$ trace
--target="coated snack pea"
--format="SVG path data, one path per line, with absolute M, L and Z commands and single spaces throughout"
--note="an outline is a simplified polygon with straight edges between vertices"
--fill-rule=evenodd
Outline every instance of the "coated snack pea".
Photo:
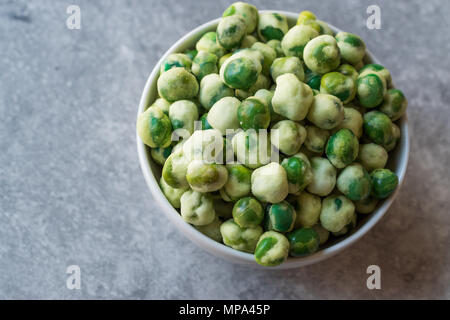
M 175 67 L 169 70 L 160 75 L 157 82 L 158 92 L 161 97 L 170 102 L 173 102 L 178 100 L 189 99 L 193 98 L 198 94 L 199 86 L 197 81 L 194 75 L 189 72 L 184 68 Z
M 407 101 L 401 90 L 395 89 L 389 89 L 385 95 L 382 103 L 379 110 L 387 115 L 393 121 L 397 120 L 405 113 L 407 106 Z
M 231 219 L 226 221 L 221 225 L 220 229 L 223 239 L 224 244 L 233 248 L 237 250 L 246 252 L 253 253 L 260 237 L 263 232 L 262 226 L 249 227 L 243 228 L 236 224 L 233 219 Z
M 391 128 L 393 138 L 391 142 L 383 146 L 386 150 L 388 152 L 392 151 L 395 147 L 401 136 L 401 132 L 399 127 L 396 124 L 392 123 Z
M 235 2 L 226 9 L 223 14 L 223 17 L 231 16 L 233 15 L 237 15 L 243 18 L 245 22 L 246 28 L 246 33 L 248 34 L 252 33 L 256 29 L 258 22 L 258 11 L 256 7 L 250 4 L 242 2 Z
M 336 68 L 336 72 L 338 72 L 344 75 L 352 78 L 355 82 L 355 84 L 357 79 L 359 75 L 359 74 L 353 66 L 349 64 L 341 64 L 337 70 Z
M 350 222 L 340 230 L 337 232 L 333 232 L 333 235 L 337 237 L 340 236 L 347 234 L 350 231 L 356 227 L 357 223 L 357 216 L 356 212 L 353 212 L 352 216 L 351 214 Z
M 321 79 L 320 92 L 333 95 L 339 98 L 344 104 L 349 102 L 355 98 L 356 92 L 355 82 L 352 78 L 345 75 L 339 72 L 331 72 L 323 75 Z
M 284 52 L 281 46 L 281 41 L 276 39 L 269 40 L 266 44 L 275 50 L 276 53 L 278 58 L 284 56 Z
M 359 103 L 363 106 L 367 108 L 373 108 L 379 105 L 383 100 L 384 96 L 386 92 L 386 83 L 383 77 L 376 73 L 363 73 L 358 76 L 356 83 L 357 92 L 356 93 Z
M 354 202 L 355 206 L 355 210 L 359 213 L 364 214 L 368 214 L 374 211 L 378 202 L 378 200 L 370 196 L 366 198 L 366 199 Z
M 301 12 L 300 12 L 298 16 L 296 24 L 299 25 L 303 24 L 308 21 L 315 21 L 316 19 L 316 17 L 314 13 L 310 11 L 306 10 L 305 10 Z
M 222 221 L 218 218 L 217 214 L 215 218 L 210 224 L 209 224 L 201 226 L 195 226 L 195 228 L 203 234 L 217 242 L 221 243 L 222 241 L 222 236 L 220 232 L 220 227 L 222 223 Z
M 217 64 L 218 60 L 217 56 L 209 52 L 205 51 L 199 51 L 195 58 L 194 57 L 192 68 L 192 72 L 197 78 L 200 81 L 207 75 L 215 73 L 219 73 L 218 72 Z
M 337 168 L 344 168 L 355 160 L 358 155 L 359 148 L 359 144 L 358 140 L 351 130 L 345 128 L 341 129 L 332 135 L 329 139 L 325 150 L 327 157 L 333 165 Z
M 285 169 L 287 176 L 289 189 L 289 193 L 293 194 L 297 194 L 305 188 L 305 187 L 312 182 L 313 176 L 311 165 L 306 155 L 299 153 L 291 157 L 283 159 L 281 166 Z
M 269 108 L 266 103 L 262 100 L 255 97 L 251 97 L 246 99 L 238 106 L 237 111 L 237 118 L 242 129 L 246 130 L 251 129 L 255 129 L 255 130 L 268 128 L 270 121 L 270 112 Z
M 309 85 L 313 90 L 320 90 L 321 76 L 321 75 L 317 73 L 312 71 L 306 67 L 305 69 L 304 67 L 305 76 L 305 80 L 304 78 L 305 83 Z
M 190 189 L 188 187 L 178 188 L 173 188 L 169 185 L 166 182 L 163 177 L 161 177 L 159 185 L 164 195 L 174 208 L 180 208 L 181 204 L 180 200 L 182 195 L 187 191 Z
M 257 244 L 255 251 L 255 259 L 258 264 L 265 266 L 276 266 L 281 264 L 287 259 L 289 251 L 289 242 L 287 238 L 282 234 L 274 231 L 267 231 L 261 235 Z
M 187 50 L 185 53 L 186 57 L 187 55 L 191 61 L 194 59 L 198 52 L 196 49 L 190 49 L 192 50 Z
M 159 148 L 159 147 L 151 149 L 151 156 L 154 161 L 158 164 L 162 166 L 172 152 L 172 147 L 170 146 L 166 148 Z
M 204 130 L 212 129 L 212 127 L 207 120 L 208 113 L 206 113 L 202 115 L 199 120 L 201 123 L 201 129 Z
M 296 214 L 295 228 L 305 227 L 306 228 L 312 227 L 318 223 L 321 210 L 321 198 L 313 194 L 303 191 L 297 196 L 296 203 Z
M 377 64 L 367 64 L 359 70 L 360 75 L 362 75 L 370 73 L 376 73 L 380 75 L 385 81 L 388 88 L 392 85 L 392 80 L 391 75 L 388 69 L 387 70 L 384 66 Z
M 228 172 L 225 166 L 220 164 L 211 163 L 207 163 L 202 160 L 193 160 L 188 165 L 186 174 L 186 178 L 191 188 L 196 191 L 204 193 L 217 191 L 223 187 L 227 181 L 228 177 Z
M 196 44 L 196 47 L 197 51 L 207 51 L 215 55 L 219 58 L 226 54 L 226 49 L 221 46 L 217 40 L 217 33 L 215 32 L 206 32 L 200 39 Z
M 398 179 L 397 175 L 388 169 L 376 169 L 370 173 L 372 181 L 372 188 L 374 197 L 378 199 L 383 199 L 389 197 L 395 190 L 398 184 Z
M 283 119 L 283 117 L 275 112 L 273 109 L 272 100 L 273 99 L 274 91 L 272 91 L 265 89 L 260 89 L 255 93 L 255 97 L 259 98 L 265 102 L 268 106 L 270 111 L 270 117 L 271 123 L 274 123 L 279 121 Z
M 186 100 L 180 100 L 175 102 L 170 106 L 169 115 L 170 120 L 173 128 L 175 130 L 179 129 L 183 129 L 187 130 L 191 135 L 194 130 L 194 121 L 198 120 L 199 114 L 198 116 L 198 111 L 196 105 L 192 101 Z
M 302 145 L 306 138 L 306 130 L 303 126 L 298 123 L 291 120 L 282 120 L 273 125 L 271 129 L 271 143 L 278 149 L 283 153 L 287 155 L 293 155 L 297 153 Z M 273 133 L 276 132 L 276 134 Z
M 333 128 L 333 133 L 341 129 L 346 128 L 351 130 L 355 135 L 358 139 L 362 137 L 363 131 L 363 118 L 360 112 L 358 111 L 354 108 L 350 107 L 345 107 L 344 105 L 344 117 L 342 121 L 337 127 Z
M 234 97 L 234 91 L 223 83 L 218 74 L 211 74 L 204 76 L 200 83 L 199 96 L 199 101 L 203 107 L 207 110 L 211 109 L 211 108 L 216 102 L 225 97 Z
M 159 98 L 154 101 L 154 103 L 149 107 L 154 107 L 159 108 L 162 112 L 168 116 L 169 115 L 169 111 L 171 103 L 162 98 Z
M 170 155 L 164 164 L 162 171 L 162 176 L 167 184 L 173 188 L 179 189 L 188 187 L 189 185 L 186 179 L 187 168 L 189 163 L 188 159 L 184 155 L 181 151 L 179 151 Z
M 190 71 L 192 64 L 192 60 L 188 55 L 179 53 L 173 53 L 175 54 L 170 54 L 163 62 L 161 65 L 160 70 L 161 75 L 162 73 L 175 67 L 181 67 L 185 68 L 189 71 Z
M 246 90 L 250 88 L 257 80 L 258 76 L 262 69 L 261 63 L 257 59 L 247 56 L 239 55 L 233 56 L 228 59 L 224 62 L 220 69 L 220 76 L 222 81 L 229 86 L 236 89 L 241 89 Z
M 309 69 L 320 74 L 324 74 L 334 70 L 339 66 L 340 62 L 340 55 L 339 48 L 336 41 L 333 36 L 325 35 L 321 35 L 314 38 L 306 44 L 304 49 L 303 58 L 306 65 Z
M 231 16 L 227 16 L 222 18 L 219 23 L 217 29 L 217 39 L 220 45 L 224 48 L 230 50 L 239 47 L 243 39 L 246 34 L 246 27 L 245 20 L 241 17 L 237 15 L 233 15 Z
M 255 37 L 251 35 L 245 35 L 243 39 L 240 46 L 241 49 L 246 48 L 250 48 L 254 43 L 258 42 L 258 39 Z
M 338 32 L 335 37 L 337 44 L 339 48 L 342 59 L 348 62 L 353 65 L 359 63 L 364 58 L 366 48 L 365 44 L 362 39 L 358 36 L 354 34 L 346 32 Z
M 272 78 L 275 83 L 278 76 L 289 73 L 293 74 L 297 77 L 299 81 L 303 81 L 305 78 L 305 76 L 302 64 L 299 58 L 295 57 L 282 57 L 280 58 L 276 58 L 273 62 L 270 68 L 270 73 Z
M 282 39 L 281 44 L 285 56 L 292 56 L 297 57 L 301 59 L 303 58 L 303 52 L 306 45 L 310 40 L 320 35 L 319 33 L 310 26 L 306 25 L 297 25 L 290 29 Z
M 269 205 L 266 210 L 265 221 L 265 230 L 272 230 L 284 233 L 292 230 L 296 219 L 296 213 L 293 207 L 287 201 L 282 201 L 282 202 Z
M 144 112 L 139 115 L 137 122 L 137 131 L 139 136 L 144 143 L 149 146 L 153 148 L 159 147 L 164 148 L 168 147 L 171 143 L 172 127 L 168 116 L 163 113 L 159 108 L 154 107 L 150 107 Z
M 331 232 L 339 232 L 351 222 L 353 218 L 355 207 L 353 203 L 349 199 L 344 196 L 329 196 L 322 201 L 322 206 L 321 210 L 320 217 L 321 226 L 327 230 Z
M 328 130 L 333 128 L 339 125 L 342 121 L 344 117 L 344 108 L 342 103 L 340 99 L 332 95 L 319 93 L 321 94 L 314 95 L 312 104 L 307 115 L 307 119 L 318 127 L 322 129 Z
M 359 149 L 358 160 L 369 172 L 375 169 L 379 169 L 384 168 L 387 162 L 388 158 L 388 154 L 385 149 L 381 146 L 374 143 L 370 143 L 366 144 L 362 144 Z
M 226 146 L 224 140 L 220 131 L 215 129 L 208 129 L 206 130 L 196 130 L 185 142 L 182 147 L 182 151 L 184 156 L 189 162 L 195 159 L 198 160 L 206 160 L 210 162 L 220 162 L 223 158 L 223 152 L 226 152 Z
M 262 13 L 259 15 L 258 30 L 258 36 L 265 42 L 275 39 L 281 41 L 286 33 L 288 32 L 288 25 L 287 20 L 285 16 L 278 13 Z
M 256 92 L 262 89 L 267 89 L 269 88 L 271 83 L 269 78 L 264 75 L 261 72 L 258 76 L 257 81 L 247 90 L 236 89 L 235 91 L 235 95 L 238 99 L 243 100 L 253 96 Z
M 367 137 L 371 140 L 377 144 L 384 146 L 389 145 L 394 139 L 393 129 L 392 122 L 387 115 L 379 111 L 372 111 L 364 114 L 364 132 Z
M 235 134 L 232 140 L 232 144 L 234 152 L 238 161 L 243 164 L 247 167 L 253 169 L 258 168 L 264 165 L 269 163 L 271 159 L 271 146 L 270 139 L 269 135 L 265 134 L 259 134 L 254 130 L 250 130 L 246 131 L 240 131 Z
M 314 229 L 310 228 L 302 228 L 293 231 L 288 234 L 287 237 L 290 243 L 290 255 L 294 257 L 302 256 L 311 254 L 317 251 L 319 247 L 320 243 L 320 238 L 318 234 Z
M 213 222 L 216 216 L 213 204 L 213 201 L 210 195 L 202 193 L 193 190 L 189 190 L 182 194 L 180 201 L 181 205 L 180 213 L 181 211 L 181 217 L 187 222 L 195 226 L 200 226 L 207 225 Z
M 282 166 L 276 162 L 272 162 L 253 171 L 251 179 L 251 189 L 254 196 L 259 200 L 263 202 L 276 203 L 283 201 L 288 194 L 289 190 L 287 176 L 286 172 Z
M 355 201 L 363 200 L 369 197 L 372 187 L 372 182 L 369 174 L 364 167 L 357 163 L 353 163 L 342 170 L 338 177 L 337 182 L 337 186 L 338 190 L 344 194 L 348 199 Z
M 228 179 L 226 183 L 220 191 L 222 198 L 226 201 L 235 201 L 250 194 L 251 188 L 251 178 L 252 170 L 248 168 L 241 164 L 225 164 L 228 172 Z
M 264 218 L 264 211 L 262 205 L 255 198 L 249 197 L 244 197 L 237 201 L 234 206 L 232 211 L 234 222 L 243 228 L 248 227 L 255 227 L 261 224 Z
M 312 226 L 312 230 L 313 228 L 317 233 L 319 235 L 320 241 L 320 245 L 325 244 L 329 237 L 329 231 L 323 228 L 320 224 L 315 224 L 317 225 Z
M 272 101 L 272 105 L 275 112 L 291 120 L 300 121 L 304 119 L 308 113 L 313 102 L 313 95 L 310 87 L 299 80 L 294 74 L 287 73 L 277 77 L 276 81 L 277 85 L 275 91 Z
M 219 69 L 220 71 L 220 69 L 226 60 L 232 56 L 233 54 L 233 52 L 229 52 L 231 53 L 228 53 L 222 56 L 219 60 L 218 65 Z
M 237 98 L 231 97 L 224 97 L 215 103 L 212 107 L 208 114 L 207 119 L 208 123 L 215 129 L 219 130 L 223 136 L 226 134 L 226 129 L 239 129 L 238 111 L 241 103 Z
M 275 50 L 266 44 L 261 42 L 257 42 L 253 44 L 251 48 L 258 51 L 263 55 L 264 59 L 262 66 L 262 71 L 265 75 L 269 75 L 271 66 L 274 60 L 276 59 L 277 55 Z
M 313 179 L 311 183 L 307 187 L 307 191 L 313 194 L 320 196 L 326 196 L 332 192 L 335 186 L 336 182 L 336 169 L 327 158 L 314 157 L 310 159 L 311 166 L 313 173 Z
M 321 155 L 324 152 L 326 144 L 330 135 L 329 131 L 319 128 L 315 126 L 307 126 L 306 129 L 307 133 L 304 145 L 306 149 L 315 154 Z

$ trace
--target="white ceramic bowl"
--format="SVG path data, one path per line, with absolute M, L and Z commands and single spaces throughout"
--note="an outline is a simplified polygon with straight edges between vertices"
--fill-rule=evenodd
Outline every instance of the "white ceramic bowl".
M 409 138 L 406 114 L 399 122 L 402 135 L 401 139 L 394 151 L 390 153 L 387 167 L 394 171 L 399 178 L 399 185 L 394 193 L 390 197 L 379 203 L 376 210 L 369 215 L 359 217 L 358 225 L 350 233 L 327 244 L 317 252 L 308 256 L 288 259 L 285 263 L 273 268 L 261 267 L 254 260 L 253 255 L 232 249 L 205 236 L 183 220 L 179 214 L 169 203 L 160 189 L 158 183 L 161 176 L 161 168 L 155 164 L 150 155 L 150 150 L 137 135 L 137 145 L 140 163 L 146 182 L 155 199 L 164 213 L 180 232 L 200 247 L 217 256 L 238 264 L 269 269 L 284 269 L 295 268 L 318 262 L 334 255 L 353 244 L 371 229 L 384 215 L 392 203 L 399 190 L 404 178 L 407 166 L 409 151 Z M 160 59 L 152 71 L 147 81 L 140 100 L 138 115 L 143 112 L 157 97 L 157 81 L 161 63 L 171 53 L 181 52 L 194 47 L 198 39 L 205 33 L 209 31 L 215 31 L 220 19 L 218 18 L 202 25 L 193 30 L 177 41 Z M 287 17 L 290 27 L 296 24 L 297 13 L 269 10 L 273 12 L 277 12 L 283 14 Z M 376 63 L 381 63 L 368 52 L 369 61 Z M 336 32 L 341 31 L 333 25 L 329 25 Z M 183 254 L 179 252 L 174 254 Z

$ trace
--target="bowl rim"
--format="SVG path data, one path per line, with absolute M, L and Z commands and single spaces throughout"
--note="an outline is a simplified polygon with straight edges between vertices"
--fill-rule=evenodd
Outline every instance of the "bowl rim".
M 405 112 L 400 127 L 402 134 L 401 139 L 402 151 L 399 155 L 399 183 L 394 193 L 388 198 L 384 199 L 382 203 L 355 232 L 328 247 L 321 249 L 315 253 L 304 257 L 289 258 L 281 265 L 269 268 L 260 266 L 254 259 L 253 254 L 239 251 L 211 239 L 200 232 L 191 225 L 185 222 L 165 197 L 159 186 L 159 182 L 153 174 L 150 164 L 151 159 L 148 155 L 147 147 L 141 140 L 136 129 L 136 139 L 140 166 L 146 182 L 154 198 L 164 213 L 176 227 L 180 231 L 190 240 L 207 251 L 219 257 L 228 259 L 238 263 L 267 270 L 295 268 L 312 264 L 333 256 L 353 244 L 362 237 L 379 222 L 389 209 L 398 193 L 404 180 L 409 158 L 409 136 L 407 116 Z M 175 52 L 193 37 L 205 32 L 209 29 L 218 24 L 221 17 L 209 21 L 193 29 L 178 40 L 166 51 L 155 65 L 147 80 L 140 99 L 137 117 L 147 109 L 147 100 L 152 84 L 157 81 L 161 64 L 168 55 Z M 276 10 L 259 10 L 260 14 L 271 12 L 282 14 L 291 19 L 296 19 L 298 13 Z M 367 53 L 374 63 L 380 63 L 367 48 Z M 336 32 L 342 31 L 340 29 L 328 23 L 329 27 Z

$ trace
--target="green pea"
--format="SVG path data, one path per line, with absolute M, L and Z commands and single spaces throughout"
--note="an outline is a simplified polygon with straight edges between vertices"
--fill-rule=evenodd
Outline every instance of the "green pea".
M 299 25 L 301 25 L 307 22 L 308 21 L 315 21 L 316 19 L 316 17 L 314 13 L 310 11 L 306 10 L 300 12 L 298 16 L 296 24 Z
M 207 51 L 215 55 L 219 58 L 226 54 L 226 49 L 221 46 L 217 40 L 217 33 L 215 32 L 206 32 L 200 39 L 196 44 L 196 50 L 199 51 Z
M 178 189 L 188 187 L 189 185 L 186 179 L 187 168 L 189 163 L 188 159 L 184 155 L 182 152 L 177 152 L 171 154 L 168 158 L 164 164 L 162 171 L 162 175 L 166 183 L 173 188 Z
M 221 243 L 223 240 L 222 241 L 222 236 L 220 232 L 220 227 L 222 223 L 222 221 L 218 218 L 217 214 L 215 218 L 210 224 L 209 224 L 202 226 L 195 226 L 195 228 L 203 234 L 217 242 Z
M 194 60 L 194 59 L 198 52 L 196 49 L 190 49 L 192 50 L 187 50 L 185 53 L 189 58 L 191 61 Z
M 199 120 L 200 120 L 202 126 L 202 130 L 205 130 L 212 129 L 211 125 L 208 123 L 207 119 L 208 113 L 206 113 L 202 115 Z
M 199 51 L 195 58 L 193 62 L 192 69 L 193 74 L 200 80 L 204 77 L 209 74 L 218 73 L 217 63 L 219 59 L 215 55 L 206 51 Z
M 378 199 L 383 199 L 389 197 L 395 190 L 398 184 L 398 178 L 395 173 L 388 169 L 376 169 L 370 174 L 372 181 L 372 188 L 374 197 Z
M 251 178 L 252 170 L 248 168 L 241 164 L 225 164 L 228 171 L 228 179 L 225 185 L 220 191 L 222 198 L 226 201 L 235 201 L 250 194 L 251 188 Z
M 288 232 L 293 229 L 296 218 L 296 213 L 293 207 L 287 201 L 282 201 L 282 202 L 270 205 L 267 208 L 265 218 L 265 230 L 272 230 L 280 232 Z
M 254 96 L 264 101 L 268 106 L 270 111 L 270 115 L 271 123 L 277 122 L 283 119 L 283 117 L 275 112 L 273 109 L 272 100 L 274 93 L 273 91 L 270 91 L 266 89 L 261 89 L 256 92 Z
M 284 52 L 281 46 L 281 41 L 276 39 L 269 40 L 266 44 L 275 50 L 276 54 L 277 54 L 277 58 L 282 57 L 284 56 Z
M 332 133 L 334 133 L 341 129 L 346 128 L 351 130 L 359 140 L 363 133 L 363 118 L 360 112 L 355 109 L 356 108 L 348 107 L 344 107 L 344 117 L 342 121 L 337 127 L 333 128 Z
M 357 35 L 346 32 L 338 32 L 335 37 L 342 57 L 344 60 L 352 64 L 356 64 L 362 60 L 365 54 L 366 47 L 364 41 Z
M 377 144 L 384 146 L 390 144 L 394 139 L 392 128 L 392 122 L 387 115 L 379 111 L 372 111 L 364 114 L 364 124 L 363 126 L 365 135 L 371 140 Z
M 407 101 L 401 90 L 395 89 L 389 89 L 384 97 L 383 102 L 380 107 L 379 110 L 387 115 L 393 121 L 397 120 L 405 113 L 407 106 Z
M 395 147 L 401 136 L 401 132 L 399 127 L 396 124 L 392 123 L 391 129 L 393 138 L 390 143 L 387 144 L 383 146 L 387 152 L 388 152 L 392 151 Z
M 379 169 L 384 168 L 387 162 L 388 158 L 388 154 L 385 149 L 381 146 L 373 143 L 366 144 L 361 144 L 359 149 L 358 160 L 369 172 L 375 169 Z
M 234 222 L 238 224 L 241 227 L 255 227 L 259 225 L 263 221 L 264 215 L 263 207 L 261 205 L 255 198 L 249 197 L 245 197 L 236 202 L 233 208 L 233 216 Z
M 296 201 L 296 215 L 295 228 L 299 228 L 301 227 L 308 228 L 312 227 L 318 223 L 319 218 L 321 210 L 321 199 L 320 197 L 304 191 L 297 196 Z
M 313 175 L 310 163 L 306 155 L 299 153 L 289 158 L 285 158 L 280 165 L 285 169 L 289 185 L 289 193 L 296 194 L 303 190 L 313 179 Z
M 331 136 L 327 144 L 325 151 L 328 158 L 333 165 L 337 168 L 344 168 L 356 159 L 359 149 L 359 144 L 358 140 L 351 130 L 345 128 L 341 129 Z
M 246 29 L 245 20 L 241 17 L 237 15 L 233 15 L 231 16 L 227 16 L 222 18 L 218 25 L 217 30 L 217 39 L 220 45 L 226 49 L 230 50 L 239 47 L 243 39 L 246 34 Z
M 234 96 L 234 91 L 222 82 L 218 74 L 213 73 L 208 75 L 204 76 L 200 83 L 199 97 L 199 101 L 203 107 L 207 110 L 211 109 L 211 108 L 216 102 L 225 97 L 230 97 Z
M 173 188 L 169 185 L 166 182 L 163 177 L 161 177 L 159 185 L 164 195 L 174 208 L 180 208 L 181 204 L 180 201 L 181 197 L 185 192 L 189 190 L 190 189 L 186 187 L 182 188 Z
M 258 22 L 258 11 L 256 7 L 250 4 L 242 2 L 236 2 L 231 5 L 224 11 L 223 16 L 224 17 L 235 15 L 242 17 L 245 21 L 246 29 L 246 33 L 248 34 L 252 33 L 256 29 Z
M 217 191 L 223 187 L 227 181 L 228 177 L 228 172 L 225 166 L 220 164 L 211 163 L 207 163 L 202 160 L 193 160 L 188 165 L 186 174 L 186 178 L 191 188 L 196 191 L 204 193 L 209 192 Z
M 277 13 L 262 13 L 259 15 L 258 30 L 258 36 L 265 42 L 274 39 L 281 41 L 286 33 L 287 33 L 289 28 L 288 25 L 287 20 L 285 16 Z
M 231 219 L 226 221 L 221 225 L 220 229 L 223 239 L 224 244 L 233 248 L 237 250 L 246 252 L 253 253 L 257 244 L 258 240 L 263 232 L 263 230 L 261 226 L 250 227 L 242 228 Z
M 354 99 L 356 93 L 355 82 L 352 78 L 345 75 L 339 72 L 331 72 L 323 75 L 321 79 L 320 92 L 330 94 L 335 96 L 339 98 L 344 104 L 349 102 Z
M 336 40 L 332 36 L 326 35 L 321 35 L 314 38 L 306 44 L 304 49 L 303 58 L 306 65 L 309 69 L 315 72 L 320 74 L 324 74 L 334 70 L 339 66 L 340 62 L 340 53 L 337 44 Z
M 159 98 L 154 101 L 154 103 L 149 107 L 152 107 L 159 108 L 162 112 L 168 116 L 169 114 L 170 107 L 171 103 L 166 100 L 162 98 Z
M 307 187 L 307 191 L 313 194 L 320 196 L 326 196 L 331 193 L 335 186 L 336 182 L 336 168 L 332 165 L 328 159 L 319 157 L 314 157 L 310 159 L 311 166 L 313 173 L 313 179 Z
M 302 228 L 291 232 L 287 236 L 290 243 L 290 255 L 294 257 L 302 256 L 311 254 L 317 251 L 319 247 L 320 241 L 319 236 L 315 230 L 311 228 Z
M 322 76 L 319 74 L 312 71 L 308 68 L 305 68 L 305 83 L 309 85 L 311 88 L 312 89 L 316 90 L 320 90 L 321 78 Z
M 191 135 L 194 130 L 194 121 L 198 120 L 198 111 L 196 105 L 192 101 L 186 100 L 180 100 L 175 102 L 170 106 L 169 115 L 170 120 L 173 128 L 175 130 L 179 129 L 183 129 L 187 130 Z
M 161 74 L 166 71 L 170 70 L 171 68 L 178 67 L 182 67 L 190 71 L 192 64 L 192 60 L 188 55 L 179 53 L 173 53 L 175 54 L 170 54 L 162 63 L 160 68 L 160 72 Z
M 151 156 L 154 161 L 158 164 L 162 166 L 172 152 L 172 147 L 170 146 L 166 148 L 159 148 L 159 147 L 151 149 Z
M 220 70 L 220 76 L 223 82 L 229 86 L 236 89 L 241 89 L 246 90 L 250 88 L 257 80 L 258 76 L 262 69 L 260 62 L 256 59 L 245 56 L 240 56 L 236 57 L 232 56 L 225 61 Z
M 299 58 L 295 57 L 282 57 L 280 58 L 276 58 L 273 62 L 270 68 L 270 73 L 273 80 L 276 81 L 277 77 L 281 75 L 289 73 L 293 74 L 297 77 L 299 81 L 303 81 L 305 78 L 305 76 L 302 64 Z
M 254 43 L 258 42 L 258 39 L 255 37 L 251 35 L 245 35 L 243 39 L 240 46 L 241 49 L 247 48 L 251 48 Z
M 228 53 L 222 56 L 219 60 L 218 65 L 219 69 L 220 71 L 220 69 L 226 60 L 232 56 L 234 54 L 231 52 L 229 53 Z
M 359 74 L 353 66 L 349 64 L 341 64 L 336 71 L 348 77 L 350 77 L 356 82 L 357 79 Z
M 268 107 L 265 102 L 255 97 L 250 97 L 245 100 L 241 103 L 237 109 L 237 117 L 240 125 L 244 130 L 253 129 L 257 130 L 260 129 L 265 129 L 269 127 L 270 121 L 270 111 Z
M 368 73 L 364 74 L 360 74 L 357 79 L 356 85 L 357 89 L 357 93 L 356 93 L 359 103 L 363 106 L 367 108 L 373 108 L 377 106 L 381 103 L 386 92 L 386 83 L 384 79 L 379 74 L 373 73 Z
M 238 99 L 244 100 L 254 95 L 258 91 L 262 89 L 267 89 L 269 88 L 271 83 L 270 79 L 261 73 L 258 76 L 257 80 L 247 91 L 245 90 L 237 89 L 235 90 L 235 94 Z
M 357 223 L 357 216 L 356 212 L 353 212 L 353 214 L 351 216 L 349 223 L 342 228 L 342 229 L 337 232 L 333 232 L 333 235 L 337 237 L 340 236 L 347 234 L 350 231 L 356 227 Z
M 251 187 L 253 195 L 259 200 L 263 202 L 278 203 L 282 201 L 287 197 L 289 190 L 287 176 L 286 172 L 282 166 L 274 161 L 253 171 L 251 179 Z
M 235 154 L 238 161 L 246 166 L 246 167 L 254 169 L 262 166 L 269 163 L 271 160 L 271 146 L 268 134 L 260 134 L 253 130 L 249 130 L 247 131 L 240 131 L 235 134 L 232 140 L 233 149 Z
M 137 123 L 137 131 L 142 141 L 147 145 L 153 148 L 159 147 L 164 148 L 168 147 L 171 144 L 172 126 L 168 117 L 158 108 L 154 107 L 150 107 L 144 112 L 139 115 Z
M 368 214 L 374 211 L 378 202 L 378 200 L 370 196 L 366 198 L 366 199 L 354 202 L 355 206 L 357 212 L 363 214 Z
M 181 100 L 194 98 L 198 94 L 199 86 L 197 81 L 194 75 L 189 72 L 184 68 L 175 67 L 169 70 L 160 75 L 157 82 L 158 92 L 161 97 L 170 102 Z
M 261 235 L 257 244 L 255 251 L 255 259 L 258 264 L 265 266 L 276 266 L 281 264 L 287 259 L 289 251 L 289 242 L 287 238 L 282 234 L 274 231 L 267 231 Z
M 371 191 L 372 185 L 371 179 L 368 173 L 364 167 L 357 163 L 353 163 L 342 170 L 338 177 L 337 182 L 337 186 L 338 190 L 344 194 L 348 198 L 353 201 L 357 201 L 365 199 L 369 196 Z
M 195 226 L 200 226 L 207 225 L 213 222 L 216 216 L 213 204 L 213 201 L 210 195 L 192 190 L 187 190 L 189 191 L 184 192 L 180 200 L 181 207 L 180 211 L 181 213 L 181 217 L 187 222 Z
M 321 94 L 314 95 L 312 104 L 307 116 L 308 120 L 314 124 L 318 127 L 322 129 L 327 130 L 331 129 L 339 125 L 342 121 L 344 117 L 344 110 L 343 105 L 340 99 L 332 95 L 319 93 Z
M 303 58 L 303 52 L 306 45 L 309 41 L 319 35 L 318 31 L 314 30 L 311 26 L 307 25 L 298 25 L 291 28 L 286 34 L 281 42 L 281 44 L 283 51 L 286 56 L 292 56 L 297 57 L 301 59 Z
M 315 224 L 317 225 L 312 226 L 312 230 L 313 228 L 317 233 L 319 235 L 320 241 L 320 245 L 322 245 L 326 243 L 329 237 L 329 231 L 323 228 L 320 224 Z
M 323 21 L 319 20 L 315 20 L 315 22 L 320 28 L 319 34 L 323 35 L 327 35 L 334 36 L 334 32 L 333 31 L 329 26 L 328 24 Z
M 281 120 L 274 125 L 271 129 L 271 141 L 274 146 L 282 152 L 287 155 L 293 155 L 297 153 L 305 140 L 306 136 L 306 130 L 303 126 L 298 123 L 291 120 Z
M 241 103 L 237 98 L 231 97 L 224 97 L 215 103 L 209 112 L 207 120 L 214 129 L 220 130 L 221 134 L 225 135 L 227 129 L 239 129 L 238 109 Z
M 262 66 L 262 70 L 263 74 L 268 75 L 270 74 L 270 69 L 273 62 L 276 59 L 277 55 L 275 50 L 266 44 L 261 42 L 257 42 L 253 44 L 251 48 L 258 51 L 263 55 L 264 59 Z
M 322 227 L 331 232 L 339 232 L 350 223 L 351 223 L 354 215 L 355 207 L 353 203 L 349 199 L 344 196 L 329 196 L 322 201 L 322 206 L 320 216 L 320 220 Z
M 388 69 L 387 70 L 384 66 L 377 64 L 367 64 L 359 70 L 360 75 L 371 73 L 376 73 L 380 75 L 385 80 L 387 88 L 388 86 L 389 88 L 392 84 L 392 80 L 391 75 Z

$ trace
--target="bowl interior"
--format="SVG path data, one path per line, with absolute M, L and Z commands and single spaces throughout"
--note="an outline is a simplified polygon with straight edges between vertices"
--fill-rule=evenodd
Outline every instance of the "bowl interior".
M 292 258 L 276 268 L 283 269 L 297 267 L 320 261 L 337 253 L 357 240 L 378 222 L 392 203 L 403 181 L 407 165 L 409 150 L 409 139 L 406 115 L 396 122 L 403 134 L 395 149 L 389 153 L 389 159 L 386 167 L 395 172 L 399 178 L 399 185 L 394 193 L 389 198 L 379 202 L 375 211 L 368 215 L 358 215 L 358 222 L 356 228 L 342 237 L 330 237 L 329 241 L 315 253 L 306 257 Z M 142 170 L 148 185 L 154 197 L 170 220 L 190 239 L 208 251 L 218 256 L 227 258 L 238 263 L 259 267 L 254 260 L 253 255 L 235 250 L 206 237 L 182 219 L 178 212 L 169 203 L 159 188 L 158 183 L 161 177 L 161 167 L 154 162 L 150 155 L 150 148 L 143 144 L 137 135 L 138 151 Z M 164 54 L 155 66 L 148 79 L 140 101 L 138 115 L 146 110 L 158 96 L 156 85 L 161 63 L 169 54 L 176 52 L 183 52 L 194 47 L 196 43 L 205 32 L 215 31 L 220 19 L 215 19 L 193 30 L 178 41 Z M 297 13 L 269 10 L 273 12 L 278 12 L 283 14 L 287 17 L 290 27 L 296 24 Z M 365 63 L 380 63 L 368 50 L 365 59 Z M 329 25 L 336 32 L 341 31 L 333 25 Z

